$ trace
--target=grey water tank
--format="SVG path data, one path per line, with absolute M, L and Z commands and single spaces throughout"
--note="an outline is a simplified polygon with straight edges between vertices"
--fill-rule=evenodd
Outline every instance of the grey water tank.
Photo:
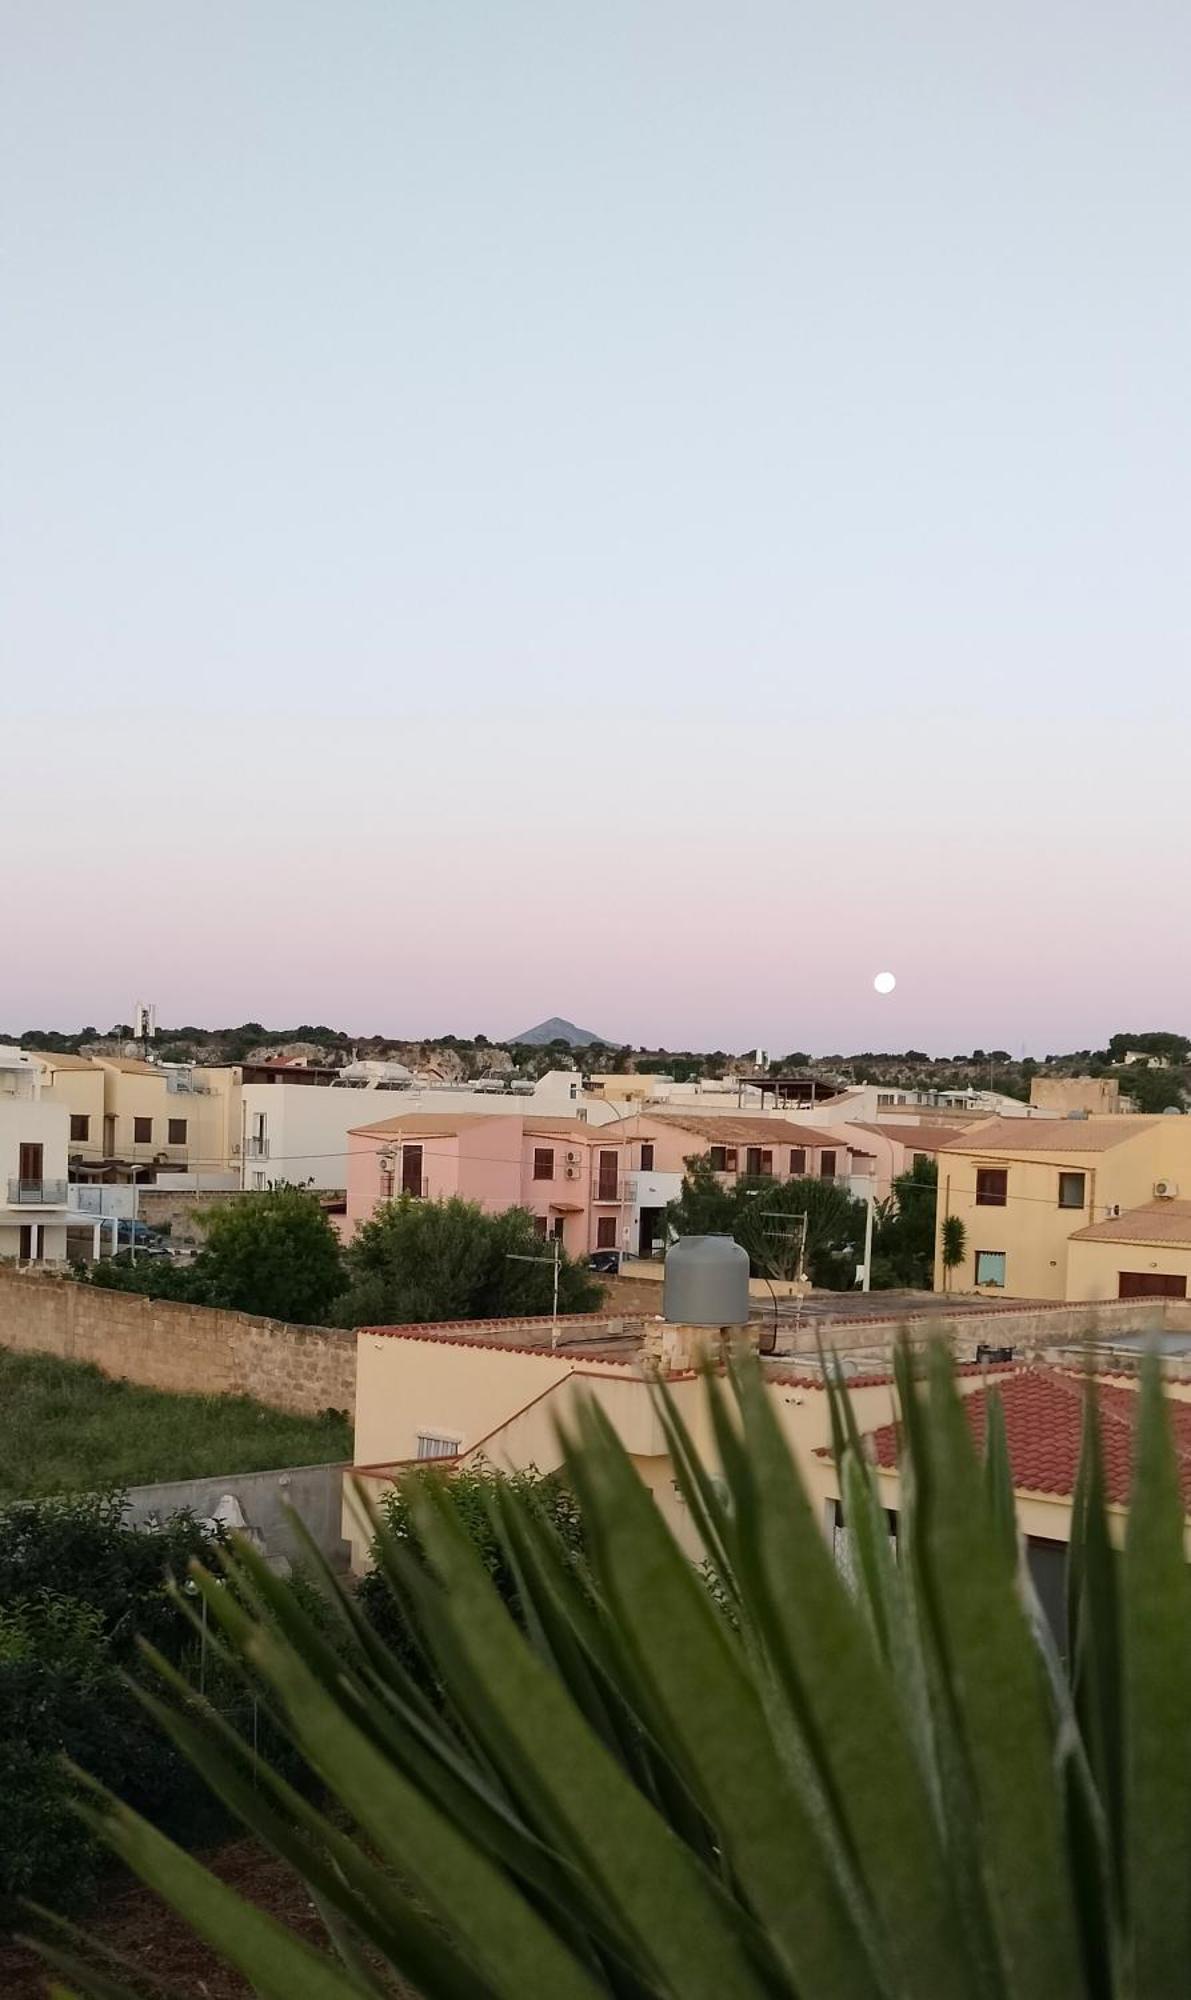
M 665 1260 L 663 1292 L 663 1317 L 671 1323 L 721 1327 L 747 1324 L 750 1309 L 748 1253 L 727 1235 L 695 1235 L 680 1238 L 669 1247 Z

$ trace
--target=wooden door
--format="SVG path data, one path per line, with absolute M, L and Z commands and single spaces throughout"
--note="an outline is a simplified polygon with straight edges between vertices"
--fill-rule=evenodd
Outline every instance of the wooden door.
M 19 1177 L 22 1187 L 33 1186 L 40 1186 L 43 1180 L 44 1147 L 39 1143 L 22 1143 L 19 1148 Z
M 1120 1271 L 1118 1297 L 1122 1299 L 1146 1297 L 1164 1297 L 1187 1298 L 1187 1279 L 1185 1275 L 1165 1274 L 1154 1272 L 1140 1272 Z

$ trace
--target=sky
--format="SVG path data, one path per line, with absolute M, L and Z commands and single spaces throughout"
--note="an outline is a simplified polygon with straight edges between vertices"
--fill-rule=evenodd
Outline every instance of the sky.
M 1172 0 L 1005 0 L 996 8 L 777 0 L 337 0 L 9 0 L 0 11 L 0 1027 L 110 1025 L 146 998 L 165 1022 L 330 1022 L 354 1033 L 507 1035 L 555 1012 L 617 1040 L 727 1049 L 1072 1049 L 1126 1028 L 1187 1027 L 1191 948 L 1186 710 L 1191 520 L 1190 12 Z

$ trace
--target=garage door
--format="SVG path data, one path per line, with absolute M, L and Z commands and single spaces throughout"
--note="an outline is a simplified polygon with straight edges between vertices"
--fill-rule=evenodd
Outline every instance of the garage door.
M 1140 1297 L 1156 1296 L 1186 1298 L 1187 1294 L 1187 1277 L 1150 1272 L 1136 1272 L 1120 1271 L 1118 1297 L 1122 1299 Z

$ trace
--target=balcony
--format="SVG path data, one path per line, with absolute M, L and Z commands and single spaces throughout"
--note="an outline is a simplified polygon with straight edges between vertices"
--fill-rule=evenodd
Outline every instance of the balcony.
M 68 1182 L 64 1179 L 36 1179 L 8 1178 L 8 1206 L 47 1207 L 66 1206 L 68 1197 Z
M 267 1159 L 269 1155 L 269 1141 L 267 1137 L 259 1137 L 249 1136 L 244 1144 L 247 1158 L 253 1160 Z

